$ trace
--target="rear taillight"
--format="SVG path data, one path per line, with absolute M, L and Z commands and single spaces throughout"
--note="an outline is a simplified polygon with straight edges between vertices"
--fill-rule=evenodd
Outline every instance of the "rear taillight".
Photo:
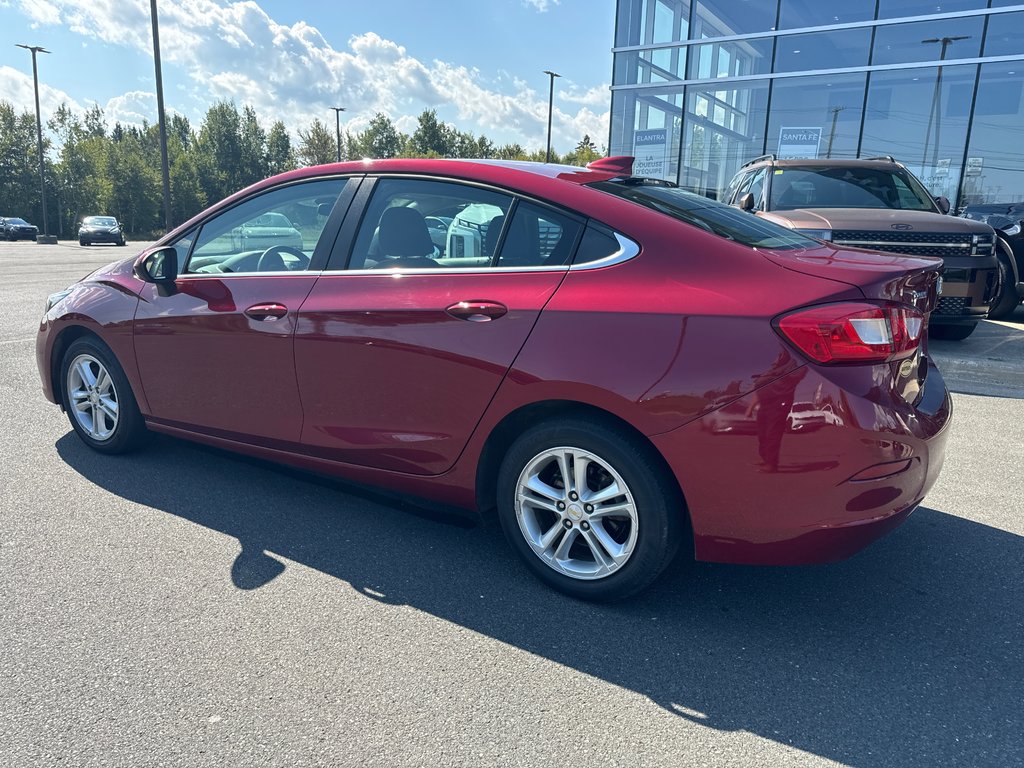
M 817 306 L 796 311 L 778 318 L 775 324 L 784 337 L 812 360 L 823 364 L 890 361 L 912 356 L 919 347 L 925 326 L 925 315 L 916 309 L 902 304 L 875 304 L 856 302 L 845 302 Z

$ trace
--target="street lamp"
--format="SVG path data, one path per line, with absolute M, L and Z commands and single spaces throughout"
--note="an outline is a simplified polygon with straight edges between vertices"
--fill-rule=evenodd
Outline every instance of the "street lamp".
M 40 46 L 30 46 L 22 44 L 15 44 L 19 47 L 31 51 L 32 57 L 36 114 L 37 122 L 37 144 L 38 148 L 43 224 L 43 233 L 37 235 L 36 242 L 42 244 L 56 244 L 57 238 L 48 234 L 48 219 L 45 192 L 43 146 L 41 132 L 41 114 L 40 110 L 37 65 L 37 53 L 51 53 Z
M 341 163 L 341 148 L 340 125 L 340 113 L 346 111 L 346 108 L 342 107 L 330 107 L 335 112 L 336 118 L 337 157 L 337 162 Z
M 553 97 L 554 79 L 561 76 L 559 74 L 549 70 L 543 72 L 549 76 L 549 102 L 547 132 L 547 139 L 546 162 L 550 162 L 551 156 L 551 133 L 552 121 Z
M 922 160 L 922 173 L 927 161 L 928 147 L 933 121 L 935 128 L 935 140 L 933 149 L 932 172 L 934 177 L 938 162 L 938 158 L 941 117 L 941 87 L 943 67 L 939 64 L 929 118 Z M 922 39 L 921 44 L 941 44 L 940 63 L 945 60 L 948 47 L 954 42 L 969 39 L 970 36 L 950 36 L 939 38 Z

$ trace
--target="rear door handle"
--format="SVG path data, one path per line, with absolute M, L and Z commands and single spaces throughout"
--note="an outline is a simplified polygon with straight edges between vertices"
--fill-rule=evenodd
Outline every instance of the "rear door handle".
M 499 302 L 475 300 L 473 301 L 460 301 L 446 308 L 446 313 L 455 318 L 472 322 L 487 322 L 501 317 L 507 313 L 508 308 Z
M 263 303 L 254 305 L 245 310 L 244 314 L 253 319 L 261 321 L 275 321 L 287 315 L 287 308 L 283 305 L 276 303 Z

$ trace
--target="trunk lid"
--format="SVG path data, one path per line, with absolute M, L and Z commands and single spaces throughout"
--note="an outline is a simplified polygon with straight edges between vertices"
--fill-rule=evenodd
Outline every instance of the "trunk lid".
M 943 262 L 940 258 L 877 253 L 856 249 L 836 248 L 824 243 L 820 247 L 794 250 L 758 250 L 763 257 L 785 269 L 803 274 L 844 283 L 859 289 L 867 299 L 891 301 L 908 304 L 925 313 L 930 312 L 936 305 Z

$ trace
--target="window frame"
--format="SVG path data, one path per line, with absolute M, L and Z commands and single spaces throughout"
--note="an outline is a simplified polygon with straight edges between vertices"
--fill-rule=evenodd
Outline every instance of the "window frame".
M 339 235 L 342 223 L 366 175 L 349 173 L 306 177 L 293 180 L 262 189 L 226 205 L 218 206 L 167 245 L 174 248 L 183 239 L 191 235 L 192 240 L 187 252 L 180 261 L 177 279 L 223 279 L 236 277 L 273 276 L 306 276 L 322 272 L 327 262 L 330 251 Z M 185 267 L 191 259 L 203 228 L 211 221 L 257 198 L 294 186 L 330 180 L 340 180 L 344 182 L 326 222 L 306 268 L 298 271 L 254 271 L 211 273 L 184 272 Z
M 437 268 L 402 268 L 394 271 L 403 274 L 430 275 L 438 276 L 468 274 L 506 274 L 526 272 L 552 272 L 599 268 L 631 259 L 641 251 L 639 245 L 616 229 L 577 211 L 507 187 L 465 178 L 414 173 L 395 172 L 374 174 L 366 176 L 349 210 L 328 261 L 322 271 L 326 275 L 388 275 L 389 271 L 373 268 L 349 269 L 354 248 L 365 217 L 369 210 L 378 182 L 388 179 L 450 183 L 509 196 L 512 200 L 492 261 L 496 264 L 508 233 L 508 226 L 516 212 L 520 201 L 532 204 L 577 222 L 580 226 L 573 245 L 568 263 L 558 265 L 449 267 Z M 619 252 L 599 260 L 578 265 L 574 263 L 580 242 L 587 226 L 592 223 L 601 226 L 611 232 L 620 245 Z

